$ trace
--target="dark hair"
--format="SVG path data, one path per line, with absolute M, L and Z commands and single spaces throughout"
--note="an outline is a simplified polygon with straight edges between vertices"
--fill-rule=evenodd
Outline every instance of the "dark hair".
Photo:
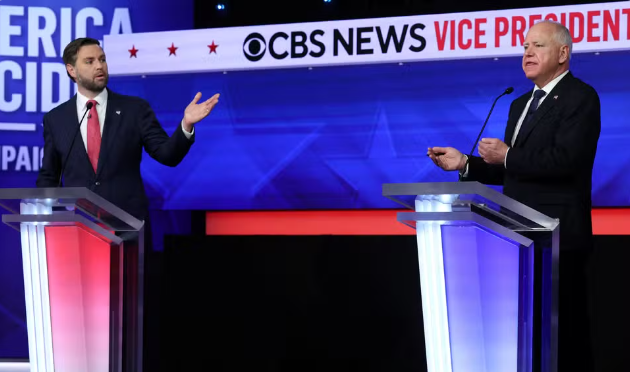
M 75 66 L 79 50 L 84 46 L 89 45 L 100 45 L 99 41 L 95 39 L 91 38 L 79 38 L 74 40 L 67 45 L 64 50 L 62 60 L 63 58 L 64 65 L 71 64 L 69 65 Z M 71 81 L 76 82 L 74 78 L 68 73 L 68 76 L 73 80 Z

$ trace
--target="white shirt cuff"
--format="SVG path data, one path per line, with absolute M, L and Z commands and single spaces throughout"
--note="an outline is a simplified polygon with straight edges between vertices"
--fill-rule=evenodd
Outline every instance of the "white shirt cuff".
M 465 169 L 459 172 L 461 172 L 461 177 L 464 178 L 468 176 L 468 167 L 469 169 L 468 156 L 466 155 L 464 155 L 466 159 L 466 162 Z
M 187 139 L 189 139 L 193 136 L 194 132 L 194 127 L 193 127 L 191 132 L 186 131 L 185 127 L 184 129 L 183 119 L 181 123 L 182 129 L 182 130 Z

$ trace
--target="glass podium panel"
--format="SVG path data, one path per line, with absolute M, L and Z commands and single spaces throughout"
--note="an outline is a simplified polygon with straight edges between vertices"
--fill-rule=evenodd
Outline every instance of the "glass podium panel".
M 434 183 L 383 184 L 383 195 L 399 203 L 411 211 L 402 211 L 397 214 L 397 220 L 416 230 L 428 372 L 555 372 L 557 367 L 557 309 L 559 248 L 559 222 L 494 190 L 476 182 Z

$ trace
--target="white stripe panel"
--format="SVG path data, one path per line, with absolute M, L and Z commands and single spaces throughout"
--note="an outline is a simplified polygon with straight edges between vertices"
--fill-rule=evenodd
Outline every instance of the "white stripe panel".
M 21 232 L 22 258 L 23 262 L 25 297 L 27 324 L 29 355 L 32 356 L 37 356 L 37 346 L 35 342 L 35 303 L 33 287 L 33 273 L 31 261 L 31 241 L 29 233 L 29 227 L 25 223 L 20 225 Z M 39 372 L 37 358 L 31 357 L 31 372 Z
M 441 222 L 437 221 L 417 222 L 417 228 L 418 254 L 421 285 L 427 364 L 428 372 L 452 372 L 452 368 L 446 294 L 441 233 Z M 438 200 L 416 200 L 416 212 L 427 212 L 450 211 L 450 204 L 443 203 Z
M 36 131 L 36 124 L 30 123 L 6 123 L 0 122 L 0 130 L 9 131 Z
M 44 224 L 30 223 L 21 223 L 22 246 L 27 314 L 27 321 L 30 368 L 30 372 L 54 372 L 50 306 L 48 286 L 48 280 Z M 31 215 L 52 214 L 51 208 L 43 204 L 21 203 L 20 209 L 21 215 Z
M 0 361 L 0 372 L 30 372 L 30 368 L 29 363 L 25 362 L 4 362 Z
M 30 247 L 31 271 L 33 278 L 32 282 L 34 310 L 34 318 L 35 340 L 32 341 L 35 343 L 35 357 L 37 361 L 38 371 L 46 371 L 45 353 L 44 324 L 42 314 L 42 304 L 40 268 L 37 237 L 36 226 L 29 224 L 28 226 Z
M 38 238 L 38 248 L 40 268 L 40 279 L 42 310 L 42 331 L 44 342 L 44 348 L 46 371 L 54 371 L 53 347 L 51 317 L 49 290 L 47 266 L 47 256 L 45 235 L 44 228 L 44 224 L 35 226 Z

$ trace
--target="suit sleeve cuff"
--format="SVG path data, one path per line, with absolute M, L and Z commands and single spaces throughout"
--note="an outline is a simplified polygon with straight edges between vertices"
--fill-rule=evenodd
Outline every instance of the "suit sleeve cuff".
M 507 155 L 510 149 L 508 146 L 508 150 L 507 148 L 506 153 L 504 159 L 504 168 L 507 169 Z

